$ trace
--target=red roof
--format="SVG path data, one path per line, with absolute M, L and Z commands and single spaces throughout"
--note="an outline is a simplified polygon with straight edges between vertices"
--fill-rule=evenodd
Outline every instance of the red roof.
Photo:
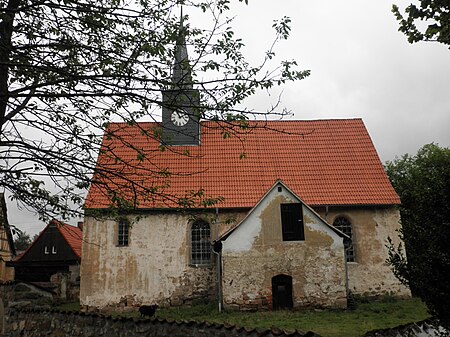
M 57 226 L 56 226 L 61 234 L 65 239 L 76 255 L 80 258 L 81 258 L 82 248 L 82 232 L 80 228 L 59 222 L 56 220 L 51 220 L 57 223 Z
M 361 119 L 338 119 L 334 120 L 290 121 L 252 121 L 247 129 L 238 129 L 229 137 L 224 133 L 226 124 L 222 122 L 201 122 L 201 146 L 170 146 L 162 148 L 156 136 L 158 123 L 140 123 L 131 126 L 124 123 L 111 123 L 104 137 L 96 168 L 110 172 L 105 179 L 96 174 L 85 203 L 87 209 L 105 208 L 113 204 L 112 200 L 118 195 L 127 199 L 136 201 L 135 206 L 142 209 L 155 208 L 174 208 L 183 197 L 195 195 L 198 200 L 194 207 L 201 206 L 200 201 L 208 197 L 220 197 L 224 199 L 216 205 L 221 208 L 253 207 L 278 178 L 286 183 L 303 201 L 312 206 L 327 205 L 386 205 L 399 204 L 400 200 L 388 179 L 369 135 Z M 117 194 L 113 196 L 108 189 Z

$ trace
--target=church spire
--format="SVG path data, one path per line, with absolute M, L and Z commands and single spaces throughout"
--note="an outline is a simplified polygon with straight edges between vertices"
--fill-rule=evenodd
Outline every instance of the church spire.
M 178 34 L 176 41 L 174 60 L 172 71 L 171 86 L 162 92 L 162 117 L 163 131 L 161 139 L 161 144 L 172 146 L 182 145 L 197 146 L 200 144 L 200 94 L 198 89 L 194 89 L 191 70 L 189 62 L 186 44 L 186 34 L 187 30 L 184 26 L 183 19 L 183 14 L 181 10 L 181 15 Z
M 175 53 L 175 58 L 173 66 L 172 75 L 172 81 L 174 88 L 179 89 L 193 89 L 191 70 L 189 62 L 186 44 L 186 28 L 184 27 L 182 7 L 181 8 L 181 12 L 179 28 L 178 34 L 176 42 Z

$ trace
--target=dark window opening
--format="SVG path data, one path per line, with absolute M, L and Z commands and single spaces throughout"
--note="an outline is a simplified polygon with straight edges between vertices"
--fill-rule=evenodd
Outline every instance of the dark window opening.
M 128 220 L 123 219 L 119 221 L 118 228 L 118 246 L 128 246 L 129 242 L 129 224 Z
M 353 243 L 353 239 L 352 226 L 350 222 L 347 218 L 343 217 L 338 217 L 333 221 L 333 226 L 338 229 L 345 234 L 351 239 L 349 240 L 345 240 L 344 243 L 345 250 L 346 254 L 346 258 L 347 262 L 355 262 L 355 251 Z
M 200 220 L 193 223 L 191 229 L 191 264 L 196 265 L 207 265 L 211 263 L 211 253 L 210 232 L 210 228 L 209 224 L 205 222 Z
M 305 239 L 304 233 L 304 229 L 302 209 L 302 203 L 291 203 L 289 204 L 280 204 L 281 211 L 282 233 L 283 241 L 299 241 Z

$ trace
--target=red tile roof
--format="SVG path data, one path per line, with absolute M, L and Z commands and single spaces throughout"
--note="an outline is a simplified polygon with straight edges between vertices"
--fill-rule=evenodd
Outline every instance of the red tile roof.
M 81 258 L 82 248 L 82 232 L 80 228 L 59 222 L 56 220 L 51 220 L 57 223 L 56 227 L 72 249 L 75 254 L 80 258 Z
M 158 123 L 141 123 L 131 126 L 124 123 L 111 123 L 104 138 L 96 169 L 119 173 L 108 174 L 106 179 L 96 175 L 85 202 L 85 208 L 90 209 L 106 208 L 112 204 L 112 199 L 103 183 L 123 197 L 136 200 L 136 208 L 176 208 L 176 196 L 181 198 L 201 189 L 201 195 L 197 195 L 199 200 L 208 197 L 223 197 L 223 201 L 216 205 L 222 208 L 252 207 L 277 179 L 281 180 L 309 205 L 386 205 L 399 204 L 400 200 L 388 179 L 368 133 L 361 119 L 339 119 L 333 120 L 290 121 L 251 121 L 248 129 L 238 129 L 229 139 L 224 132 L 225 122 L 205 122 L 201 124 L 201 146 L 178 146 L 166 147 L 163 151 L 155 136 Z M 142 194 L 143 190 L 153 192 L 151 196 Z

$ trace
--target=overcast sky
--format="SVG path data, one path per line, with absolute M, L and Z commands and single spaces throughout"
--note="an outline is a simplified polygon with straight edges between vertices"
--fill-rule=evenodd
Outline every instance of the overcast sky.
M 382 161 L 391 160 L 406 153 L 415 154 L 422 145 L 432 142 L 450 148 L 450 50 L 443 45 L 435 43 L 423 43 L 409 44 L 406 37 L 398 31 L 398 25 L 391 11 L 392 1 L 380 0 L 311 1 L 297 0 L 249 0 L 249 5 L 235 4 L 236 21 L 235 26 L 236 34 L 242 36 L 246 47 L 245 51 L 248 57 L 255 60 L 268 48 L 272 34 L 272 21 L 286 15 L 292 19 L 292 30 L 290 39 L 277 47 L 277 54 L 283 59 L 296 59 L 302 69 L 311 69 L 311 77 L 283 88 L 282 103 L 294 113 L 294 119 L 362 118 L 367 128 Z M 31 234 L 39 232 L 45 225 L 31 213 L 17 210 L 14 204 L 8 201 L 9 222 Z M 248 106 L 257 110 L 266 110 L 268 102 L 264 94 L 248 100 Z M 405 8 L 411 1 L 394 1 L 401 8 Z M 273 91 L 271 98 L 277 97 L 278 91 Z

